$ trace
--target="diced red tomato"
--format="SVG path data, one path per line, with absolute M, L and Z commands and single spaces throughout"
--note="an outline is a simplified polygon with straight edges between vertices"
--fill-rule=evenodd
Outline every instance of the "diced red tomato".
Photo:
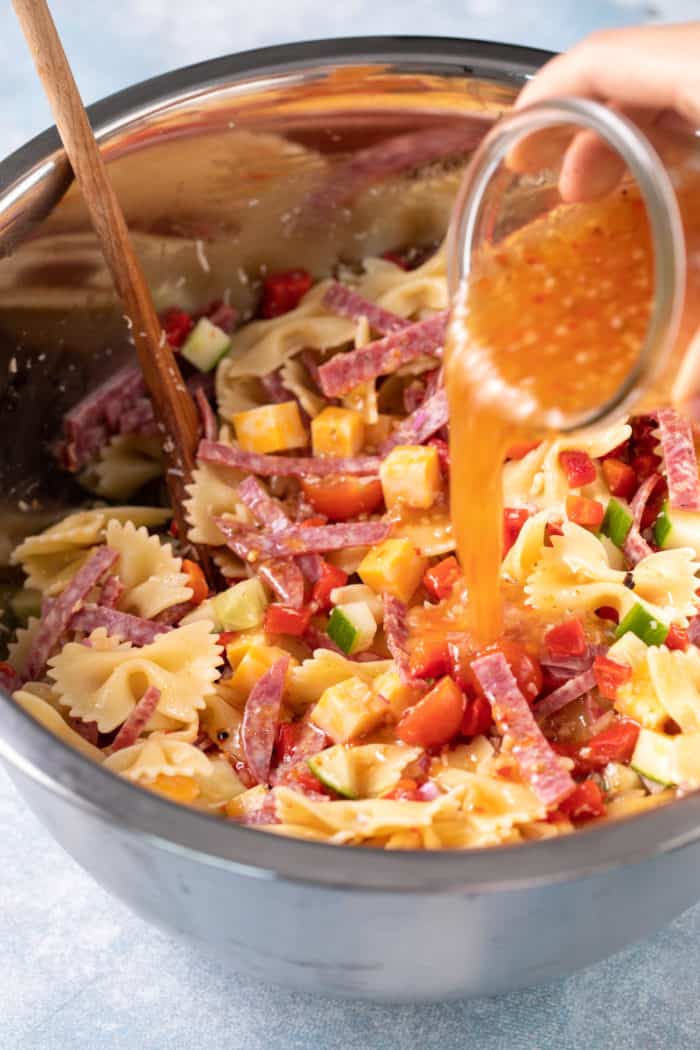
M 172 518 L 168 531 L 171 536 L 176 539 L 179 537 L 179 528 L 176 520 Z
M 638 479 L 635 471 L 631 466 L 619 459 L 613 458 L 606 458 L 602 464 L 602 471 L 607 485 L 612 495 L 627 500 L 633 496 L 638 486 Z
M 679 650 L 684 651 L 688 648 L 689 642 L 688 631 L 676 624 L 672 624 L 665 641 L 665 645 L 671 650 Z
M 565 741 L 560 741 L 550 740 L 549 745 L 556 754 L 569 759 L 573 762 L 572 774 L 576 777 L 587 776 L 591 771 L 587 763 L 582 759 L 578 745 Z
M 559 810 L 565 814 L 573 823 L 583 823 L 605 815 L 605 805 L 601 789 L 593 779 L 587 779 L 576 786 L 569 796 L 559 804 Z
M 613 607 L 602 606 L 595 610 L 596 614 L 600 619 L 607 620 L 615 624 L 619 623 L 619 612 Z
M 330 595 L 334 589 L 346 585 L 348 578 L 348 574 L 338 567 L 324 560 L 321 576 L 315 583 L 312 590 L 311 603 L 313 607 L 321 611 L 329 610 L 331 604 Z
M 665 481 L 658 482 L 644 509 L 639 529 L 643 530 L 653 525 L 661 510 L 662 505 L 667 496 L 667 486 Z
M 218 634 L 218 644 L 225 647 L 231 642 L 235 640 L 238 636 L 239 632 L 235 631 L 225 631 Z
M 399 251 L 387 251 L 382 254 L 382 258 L 393 263 L 407 272 L 410 268 L 408 261 Z
M 579 618 L 573 618 L 550 628 L 545 634 L 544 639 L 547 650 L 553 660 L 559 657 L 584 656 L 587 650 L 587 642 L 583 625 Z
M 487 733 L 492 723 L 492 712 L 490 702 L 483 696 L 478 696 L 468 701 L 460 729 L 463 736 L 470 737 Z
M 632 668 L 628 665 L 619 663 L 603 655 L 595 656 L 593 667 L 597 686 L 600 692 L 604 697 L 615 700 L 619 688 L 632 678 Z
M 595 465 L 587 452 L 574 450 L 564 450 L 559 455 L 559 461 L 565 474 L 570 488 L 579 488 L 595 481 L 597 476 Z
M 438 678 L 449 673 L 452 667 L 447 637 L 442 632 L 428 632 L 421 634 L 414 639 L 409 657 L 411 673 L 416 677 L 425 679 L 432 678 Z
M 314 509 L 331 521 L 343 521 L 374 512 L 383 504 L 383 492 L 380 478 L 364 478 L 347 475 L 336 475 L 323 478 L 303 478 L 301 484 L 305 497 Z
M 171 348 L 176 349 L 182 346 L 187 336 L 194 326 L 194 322 L 190 314 L 178 308 L 174 307 L 166 311 L 162 318 L 162 327 L 168 343 Z
M 192 603 L 198 605 L 209 596 L 209 588 L 203 572 L 200 566 L 196 563 L 188 559 L 183 559 L 182 564 L 182 571 L 187 575 L 187 586 L 191 588 L 192 592 Z
M 274 634 L 282 634 L 300 637 L 305 633 L 309 625 L 313 610 L 309 607 L 296 609 L 276 604 L 270 604 L 266 611 L 264 625 L 265 631 Z
M 311 275 L 306 270 L 293 270 L 269 274 L 263 282 L 263 291 L 258 313 L 261 318 L 268 319 L 275 318 L 296 308 L 302 298 L 310 289 L 313 283 Z
M 461 578 L 461 569 L 457 560 L 454 556 L 449 556 L 441 561 L 427 569 L 423 578 L 423 585 L 433 599 L 439 601 L 449 597 L 457 580 Z
M 450 654 L 452 662 L 452 675 L 471 697 L 484 696 L 481 686 L 471 668 L 471 661 L 479 656 L 500 651 L 504 655 L 519 688 L 529 703 L 533 703 L 542 690 L 543 681 L 541 666 L 536 657 L 532 655 L 518 642 L 506 638 L 489 646 L 477 653 L 471 652 L 454 642 L 450 643 Z
M 539 446 L 540 442 L 538 440 L 533 442 L 523 442 L 515 443 L 508 447 L 506 454 L 506 460 L 521 460 L 530 452 Z
M 304 794 L 318 794 L 333 797 L 333 793 L 314 775 L 308 767 L 305 762 L 300 762 L 287 772 L 285 776 L 285 784 L 294 788 Z
M 524 524 L 532 514 L 527 508 L 505 508 L 503 512 L 503 557 L 507 554 L 515 543 Z
M 401 778 L 393 789 L 389 792 L 381 796 L 386 799 L 415 801 L 419 799 L 417 782 L 411 778 Z
M 566 499 L 566 510 L 567 516 L 570 521 L 583 527 L 596 529 L 601 525 L 605 512 L 603 504 L 596 500 L 570 494 Z
M 445 676 L 416 704 L 404 712 L 397 726 L 396 732 L 399 739 L 409 745 L 430 748 L 440 746 L 447 743 L 456 735 L 460 728 L 465 709 L 465 698 L 463 692 L 451 677 Z
M 274 755 L 277 763 L 280 764 L 291 759 L 297 742 L 299 737 L 299 727 L 300 723 L 294 722 L 281 722 L 278 727 L 274 748 Z
M 594 736 L 581 748 L 581 756 L 588 766 L 593 769 L 602 769 L 610 762 L 628 763 L 634 751 L 639 733 L 639 726 L 630 720 L 620 719 Z
M 449 475 L 450 469 L 450 456 L 449 445 L 444 439 L 437 437 L 433 437 L 426 444 L 437 449 L 438 456 L 441 472 L 444 477 Z
M 652 453 L 645 452 L 637 455 L 631 460 L 631 466 L 634 470 L 640 483 L 657 471 L 660 464 L 659 457 Z
M 548 521 L 545 526 L 545 537 L 550 543 L 553 536 L 563 536 L 563 523 L 559 521 Z

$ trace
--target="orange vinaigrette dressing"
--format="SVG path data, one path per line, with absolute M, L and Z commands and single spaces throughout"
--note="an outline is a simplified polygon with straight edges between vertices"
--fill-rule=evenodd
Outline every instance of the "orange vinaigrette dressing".
M 463 625 L 477 647 L 492 643 L 503 633 L 503 600 L 499 580 L 503 543 L 501 469 L 511 443 L 543 437 L 533 422 L 540 412 L 554 408 L 571 417 L 594 409 L 615 393 L 637 357 L 647 328 L 653 300 L 653 254 L 646 210 L 637 189 L 623 188 L 598 202 L 563 206 L 480 253 L 470 280 L 459 290 L 453 309 L 446 347 L 446 375 L 450 414 L 451 479 L 451 518 L 468 594 Z M 688 256 L 688 284 L 680 334 L 664 376 L 674 376 L 681 354 L 700 322 L 700 174 L 686 177 L 678 193 Z M 659 405 L 664 393 L 663 383 L 644 397 L 645 406 Z

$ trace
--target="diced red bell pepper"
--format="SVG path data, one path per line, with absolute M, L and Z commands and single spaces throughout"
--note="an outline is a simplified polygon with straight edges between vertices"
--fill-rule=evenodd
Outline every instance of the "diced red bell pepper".
M 548 521 L 545 526 L 545 537 L 551 546 L 551 540 L 553 536 L 563 536 L 563 523 L 559 521 Z
M 468 701 L 460 729 L 461 734 L 467 737 L 471 737 L 489 732 L 492 722 L 492 712 L 490 703 L 485 696 L 478 696 Z
M 634 470 L 640 483 L 657 471 L 660 463 L 659 457 L 652 453 L 645 452 L 637 455 L 631 460 L 631 466 Z
M 595 481 L 597 476 L 596 467 L 588 453 L 584 451 L 566 450 L 559 453 L 559 461 L 565 474 L 570 488 L 579 488 Z
M 602 606 L 595 610 L 597 616 L 601 619 L 617 624 L 619 623 L 619 612 L 613 607 Z
M 337 475 L 324 478 L 303 478 L 301 484 L 305 497 L 315 510 L 333 522 L 343 521 L 376 511 L 383 504 L 383 489 L 379 478 L 363 478 L 346 475 Z
M 181 347 L 194 325 L 193 319 L 189 313 L 178 308 L 174 307 L 167 310 L 163 316 L 161 323 L 169 346 L 174 349 Z
M 465 645 L 461 645 L 453 639 L 449 645 L 452 671 L 452 675 L 470 697 L 483 697 L 484 693 L 480 683 L 471 669 L 471 662 L 478 656 L 499 652 L 503 653 L 519 688 L 528 702 L 532 704 L 541 692 L 543 682 L 542 671 L 539 661 L 521 644 L 510 639 L 504 638 L 476 653 Z
M 588 775 L 591 771 L 589 766 L 581 756 L 579 746 L 570 742 L 550 740 L 549 745 L 556 754 L 569 759 L 573 762 L 572 774 L 576 777 L 582 777 Z
M 588 646 L 582 621 L 578 618 L 573 618 L 552 627 L 545 633 L 544 642 L 550 657 L 554 660 L 559 657 L 576 657 L 585 655 Z
M 602 472 L 609 490 L 613 496 L 629 500 L 634 494 L 638 486 L 638 479 L 635 471 L 631 466 L 619 459 L 613 458 L 606 458 L 602 464 Z
M 683 651 L 687 650 L 689 643 L 688 631 L 676 624 L 672 624 L 670 628 L 664 643 L 669 650 L 679 650 Z
M 505 508 L 503 512 L 503 557 L 508 553 L 516 541 L 523 526 L 532 513 L 526 508 Z
M 452 678 L 445 676 L 417 703 L 405 711 L 396 728 L 397 737 L 408 745 L 429 748 L 441 746 L 450 741 L 460 729 L 465 709 L 465 697 L 462 691 Z
M 603 504 L 596 500 L 570 494 L 566 499 L 566 510 L 567 516 L 570 521 L 583 527 L 597 529 L 602 523 L 605 512 Z
M 612 700 L 616 700 L 618 689 L 632 679 L 632 668 L 626 664 L 621 664 L 603 655 L 595 656 L 593 667 L 597 686 L 602 696 Z
M 330 595 L 334 589 L 346 585 L 348 578 L 348 574 L 338 567 L 324 560 L 321 575 L 314 585 L 312 591 L 311 603 L 314 608 L 320 611 L 327 611 L 331 606 Z
M 266 610 L 264 625 L 265 631 L 271 634 L 281 634 L 299 637 L 305 633 L 309 625 L 313 610 L 309 607 L 297 609 L 271 603 Z
M 433 599 L 439 601 L 451 596 L 454 585 L 461 577 L 461 569 L 457 560 L 454 556 L 449 556 L 427 569 L 423 578 L 423 585 Z
M 559 810 L 563 813 L 574 823 L 583 823 L 600 817 L 605 814 L 605 805 L 601 789 L 593 779 L 588 779 L 577 785 L 574 789 L 559 805 Z
M 192 596 L 191 600 L 194 605 L 200 605 L 209 595 L 209 588 L 203 572 L 200 566 L 196 563 L 188 559 L 183 559 L 182 564 L 182 571 L 187 575 L 187 585 L 192 591 Z
M 581 757 L 591 769 L 602 769 L 610 762 L 628 763 L 634 751 L 639 733 L 639 726 L 630 720 L 620 719 L 594 736 L 581 748 Z
M 226 647 L 229 643 L 233 641 L 238 637 L 239 633 L 238 631 L 225 631 L 218 634 L 218 644 L 224 647 Z
M 296 308 L 302 298 L 310 289 L 313 283 L 311 275 L 306 270 L 293 270 L 269 274 L 264 280 L 262 296 L 258 312 L 259 316 L 264 319 L 271 319 L 284 314 Z
M 530 452 L 537 448 L 541 442 L 537 441 L 532 442 L 521 442 L 515 443 L 508 447 L 506 454 L 506 460 L 521 460 Z
M 409 656 L 409 662 L 412 675 L 421 679 L 437 678 L 450 673 L 452 667 L 447 637 L 443 633 L 424 633 L 414 639 Z

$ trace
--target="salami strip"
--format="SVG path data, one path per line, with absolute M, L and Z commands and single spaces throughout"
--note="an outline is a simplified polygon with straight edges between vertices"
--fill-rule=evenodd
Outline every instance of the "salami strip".
M 304 633 L 303 639 L 312 651 L 319 649 L 326 649 L 345 657 L 347 656 L 333 640 L 329 637 L 327 633 L 310 624 Z
M 364 297 L 347 286 L 337 282 L 333 282 L 326 291 L 322 300 L 322 305 L 338 315 L 354 320 L 358 320 L 365 317 L 373 330 L 383 335 L 410 327 L 410 322 L 390 311 L 384 309 Z
M 661 475 L 657 474 L 652 474 L 642 482 L 637 491 L 630 504 L 630 508 L 633 515 L 634 526 L 638 529 L 641 527 L 641 521 L 649 499 L 657 486 L 662 480 Z
M 99 605 L 108 608 L 115 608 L 119 600 L 125 589 L 124 585 L 118 576 L 113 574 L 108 576 L 103 586 L 99 599 Z
M 269 495 L 261 483 L 254 476 L 248 476 L 238 485 L 238 496 L 259 524 L 268 528 L 275 532 L 285 529 L 290 523 L 288 516 L 278 501 Z
M 405 683 L 411 682 L 412 678 L 410 671 L 408 648 L 408 639 L 407 608 L 405 604 L 386 592 L 383 596 L 384 616 L 383 623 L 388 650 L 396 663 L 399 675 Z
M 161 625 L 170 627 L 179 623 L 183 616 L 192 610 L 193 606 L 191 601 L 188 601 L 175 604 L 163 610 L 153 618 L 155 623 Z
M 596 684 L 596 677 L 592 667 L 577 675 L 559 687 L 534 706 L 534 713 L 538 719 L 546 718 L 558 711 L 594 688 Z
M 258 681 L 249 695 L 245 706 L 241 730 L 241 741 L 248 770 L 257 783 L 267 783 L 269 779 L 271 760 L 279 723 L 279 717 L 289 657 L 285 655 L 275 662 L 272 666 Z
M 195 391 L 194 396 L 200 418 L 202 429 L 202 435 L 207 440 L 216 441 L 218 434 L 218 427 L 216 417 L 212 409 L 209 401 L 202 388 L 198 386 Z
M 385 455 L 398 445 L 420 445 L 442 428 L 448 421 L 448 408 L 446 391 L 442 387 L 429 397 L 397 427 L 381 447 L 380 452 Z
M 470 665 L 491 704 L 495 722 L 503 736 L 505 745 L 510 747 L 523 776 L 543 804 L 548 808 L 553 808 L 571 793 L 575 785 L 569 773 L 565 770 L 536 723 L 527 701 L 518 687 L 509 665 L 501 651 L 476 658 Z
M 67 469 L 77 471 L 98 452 L 111 432 L 116 432 L 125 409 L 131 407 L 135 399 L 143 395 L 145 389 L 142 375 L 139 369 L 129 365 L 117 371 L 103 383 L 73 406 L 63 417 L 64 442 L 60 444 L 60 457 Z
M 324 477 L 336 474 L 348 474 L 366 476 L 378 474 L 381 461 L 379 457 L 373 456 L 343 457 L 290 457 L 252 453 L 218 442 L 203 440 L 199 445 L 198 458 L 203 462 L 244 471 L 262 476 L 275 476 L 302 477 L 309 476 Z
M 403 399 L 404 409 L 407 413 L 411 414 L 417 410 L 424 402 L 426 395 L 426 384 L 420 379 L 416 379 L 405 387 L 403 393 Z
M 69 724 L 74 731 L 94 747 L 99 747 L 99 730 L 96 722 L 92 721 L 86 722 L 78 718 L 69 716 L 68 719 Z
M 298 609 L 304 605 L 304 578 L 300 566 L 291 558 L 285 559 L 274 559 L 260 563 L 257 569 L 258 576 L 264 580 L 285 605 Z
M 628 562 L 633 566 L 653 553 L 652 549 L 640 533 L 641 522 L 647 503 L 653 492 L 662 479 L 659 474 L 652 474 L 641 484 L 630 504 L 630 508 L 633 515 L 633 523 L 628 533 L 623 547 L 623 551 Z
M 154 686 L 149 686 L 120 729 L 112 744 L 112 752 L 131 746 L 138 738 L 156 709 L 161 695 L 160 690 Z
M 152 403 L 147 396 L 139 399 L 121 413 L 118 422 L 117 427 L 119 434 L 148 434 L 157 432 Z
M 159 635 L 172 629 L 167 624 L 146 619 L 102 605 L 86 605 L 71 616 L 68 624 L 69 630 L 90 633 L 97 628 L 105 628 L 108 635 L 118 637 L 125 641 L 129 641 L 134 645 L 140 647 L 150 644 Z
M 75 613 L 89 593 L 114 564 L 120 555 L 106 546 L 96 550 L 85 564 L 78 570 L 62 593 L 55 599 L 43 617 L 27 660 L 27 680 L 39 680 L 43 674 L 47 661 Z
M 298 555 L 369 546 L 382 541 L 389 535 L 391 522 L 377 521 L 339 523 L 320 526 L 289 525 L 284 532 L 271 535 L 241 524 L 229 518 L 215 517 L 214 522 L 224 535 L 228 546 L 243 560 L 254 561 L 261 556 L 268 558 L 286 558 Z
M 267 825 L 280 823 L 276 811 L 276 800 L 273 792 L 270 792 L 257 802 L 255 805 L 248 808 L 242 820 L 242 824 L 253 826 Z
M 691 425 L 672 408 L 664 408 L 657 412 L 661 443 L 668 484 L 670 505 L 673 509 L 700 511 L 700 485 L 698 475 L 698 468 Z
M 328 744 L 328 739 L 323 731 L 310 722 L 299 723 L 297 737 L 291 752 L 286 760 L 273 771 L 270 778 L 273 785 L 285 784 L 293 788 L 293 770 L 301 766 L 305 769 L 307 760 L 322 751 Z
M 625 540 L 623 551 L 628 562 L 633 566 L 637 565 L 641 561 L 653 553 L 651 548 L 639 531 L 636 526 L 632 525 Z
M 427 355 L 437 355 L 443 346 L 448 315 L 444 311 L 429 319 L 412 324 L 362 348 L 337 355 L 319 368 L 319 377 L 323 393 L 328 396 L 337 396 L 347 393 L 359 384 L 394 372 L 403 365 Z
M 689 620 L 688 633 L 688 638 L 693 645 L 700 646 L 700 615 L 698 615 Z

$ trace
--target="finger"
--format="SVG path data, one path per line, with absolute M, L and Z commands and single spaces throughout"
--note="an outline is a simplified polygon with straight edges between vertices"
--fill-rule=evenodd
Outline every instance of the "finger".
M 566 153 L 559 177 L 559 191 L 563 201 L 570 202 L 595 200 L 612 191 L 621 179 L 626 169 L 626 165 L 620 154 L 601 136 L 589 129 L 578 133 Z M 653 125 L 658 113 L 633 107 L 610 106 L 629 119 L 641 130 L 646 131 Z
M 506 163 L 509 169 L 520 174 L 536 174 L 542 171 L 558 172 L 562 164 L 565 155 L 576 134 L 576 128 L 570 125 L 559 125 L 532 133 L 517 143 L 506 157 Z
M 695 126 L 700 125 L 700 64 L 697 57 L 700 44 L 700 23 L 689 23 L 685 25 L 649 26 L 593 34 L 567 53 L 552 60 L 525 86 L 516 102 L 516 108 L 557 97 L 577 95 L 592 98 L 609 98 L 623 105 L 634 105 L 656 110 L 661 108 L 675 111 Z
M 688 345 L 676 376 L 672 391 L 672 399 L 679 409 L 686 412 L 693 420 L 700 421 L 700 330 L 699 328 Z

